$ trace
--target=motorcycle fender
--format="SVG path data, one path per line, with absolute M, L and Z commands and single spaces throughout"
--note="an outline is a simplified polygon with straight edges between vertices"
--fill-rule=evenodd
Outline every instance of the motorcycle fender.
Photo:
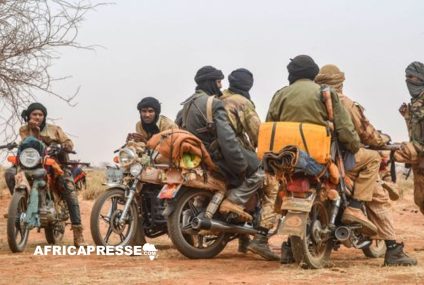
M 27 179 L 24 171 L 19 171 L 15 176 L 15 189 L 25 189 L 28 194 L 29 194 L 31 188 Z
M 289 211 L 285 217 L 283 222 L 281 224 L 278 233 L 279 234 L 287 235 L 292 236 L 297 236 L 301 238 L 303 238 L 305 233 L 306 225 L 309 213 L 307 212 L 299 212 Z
M 124 191 L 128 190 L 128 187 L 124 185 L 116 183 L 107 183 L 106 186 L 108 186 L 105 191 L 108 191 L 117 189 L 117 188 L 122 190 Z

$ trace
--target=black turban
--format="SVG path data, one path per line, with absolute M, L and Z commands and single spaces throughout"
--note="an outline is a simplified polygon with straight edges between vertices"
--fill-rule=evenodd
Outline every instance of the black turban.
M 416 97 L 420 96 L 424 91 L 424 64 L 416 61 L 410 64 L 409 64 L 405 71 L 407 77 L 409 76 L 413 76 L 417 78 L 415 80 L 407 78 L 406 81 L 407 86 L 411 96 L 415 98 Z
M 254 80 L 253 78 L 253 74 L 248 70 L 244 68 L 240 68 L 235 70 L 230 74 L 228 78 L 230 86 L 229 89 L 231 91 L 244 96 L 245 97 L 250 100 L 250 96 L 249 92 L 253 85 Z
M 161 132 L 156 124 L 158 122 L 160 113 L 161 111 L 161 105 L 159 101 L 155 98 L 153 97 L 145 97 L 137 104 L 137 108 L 140 112 L 142 108 L 153 108 L 155 112 L 155 118 L 153 122 L 148 124 L 144 122 L 140 113 L 140 118 L 143 129 L 148 133 L 153 134 L 151 135 Z
M 201 68 L 197 71 L 197 72 L 194 79 L 197 84 L 196 90 L 201 90 L 205 92 L 209 95 L 215 95 L 219 96 L 222 94 L 219 87 L 217 86 L 216 81 L 218 80 L 222 80 L 224 77 L 222 71 L 215 68 L 211 66 L 205 66 Z
M 139 111 L 143 108 L 149 108 L 149 107 L 154 109 L 157 117 L 161 112 L 161 105 L 159 101 L 156 98 L 152 97 L 145 97 L 137 104 L 137 108 Z
M 27 109 L 22 111 L 21 116 L 24 120 L 26 122 L 28 122 L 30 118 L 30 114 L 34 111 L 36 110 L 40 110 L 44 115 L 44 119 L 40 126 L 40 130 L 43 130 L 46 124 L 47 110 L 45 106 L 40 103 L 36 102 L 31 104 L 27 107 Z
M 288 65 L 287 64 L 287 69 L 289 73 L 288 79 L 290 84 L 291 84 L 300 79 L 308 79 L 313 80 L 319 72 L 319 67 L 310 56 L 304 55 L 299 55 L 292 59 Z

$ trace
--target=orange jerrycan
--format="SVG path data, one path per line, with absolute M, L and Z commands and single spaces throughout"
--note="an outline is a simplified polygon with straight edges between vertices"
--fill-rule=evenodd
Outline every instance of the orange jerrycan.
M 325 126 L 307 123 L 291 122 L 268 122 L 266 123 L 262 123 L 259 130 L 258 143 L 258 149 L 257 154 L 260 159 L 262 159 L 265 152 L 272 152 L 277 153 L 286 146 L 293 145 L 306 152 L 320 164 L 325 164 L 329 162 L 331 158 L 330 152 L 331 138 L 331 134 L 329 128 Z

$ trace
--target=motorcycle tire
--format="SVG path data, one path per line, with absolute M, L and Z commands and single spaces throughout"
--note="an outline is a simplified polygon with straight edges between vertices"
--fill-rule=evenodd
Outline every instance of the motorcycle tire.
M 387 249 L 385 244 L 384 240 L 374 240 L 369 246 L 362 249 L 363 252 L 366 257 L 373 258 L 377 258 L 384 257 L 385 254 Z
M 91 212 L 90 223 L 90 228 L 92 237 L 95 244 L 105 246 L 110 245 L 105 239 L 102 235 L 99 229 L 99 219 L 100 213 L 105 202 L 109 199 L 113 197 L 117 197 L 122 199 L 122 202 L 126 200 L 124 189 L 116 188 L 115 189 L 111 189 L 105 192 L 99 196 L 94 204 Z M 130 222 L 130 228 L 126 237 L 118 244 L 112 244 L 115 246 L 124 246 L 129 245 L 131 246 L 142 243 L 144 236 L 144 232 L 137 229 L 140 227 L 137 207 L 134 201 L 129 208 L 129 213 L 132 218 Z M 111 229 L 111 225 L 109 220 L 109 230 Z
M 332 249 L 333 249 L 333 243 L 330 238 L 321 246 L 319 254 L 310 251 L 315 251 L 310 247 L 313 242 L 311 239 L 310 229 L 305 228 L 311 224 L 311 216 L 313 216 L 313 212 L 314 208 L 320 208 L 321 212 L 317 214 L 317 219 L 318 217 L 323 224 L 328 223 L 329 219 L 326 205 L 322 201 L 316 200 L 313 205 L 310 213 L 308 217 L 308 223 L 306 223 L 304 231 L 305 234 L 303 238 L 296 236 L 290 236 L 290 240 L 294 259 L 302 268 L 307 269 L 319 269 L 324 267 L 328 265 Z
M 15 191 L 10 202 L 8 211 L 7 228 L 7 233 L 8 243 L 9 247 L 12 252 L 23 252 L 26 247 L 29 235 L 29 231 L 26 227 L 18 232 L 17 226 L 19 225 L 19 229 L 24 225 L 20 221 L 20 217 L 21 213 L 26 212 L 27 206 L 27 198 L 25 193 L 20 191 Z M 20 241 L 15 240 L 20 234 Z
M 168 229 L 168 234 L 178 251 L 185 256 L 191 259 L 207 259 L 212 258 L 219 254 L 225 247 L 228 241 L 228 235 L 224 233 L 220 233 L 214 243 L 210 246 L 203 248 L 196 247 L 194 241 L 193 236 L 182 232 L 181 227 L 180 218 L 184 210 L 185 205 L 193 198 L 200 195 L 206 197 L 210 200 L 213 194 L 212 192 L 205 190 L 196 190 L 192 189 L 188 190 L 184 189 L 180 189 L 180 191 L 184 191 L 181 196 L 177 196 L 174 211 L 167 217 Z
M 55 245 L 59 243 L 63 240 L 64 232 L 59 231 L 57 228 L 58 227 L 63 227 L 64 230 L 65 226 L 65 222 L 62 222 L 58 225 L 53 225 L 49 226 L 44 229 L 45 237 L 48 244 Z

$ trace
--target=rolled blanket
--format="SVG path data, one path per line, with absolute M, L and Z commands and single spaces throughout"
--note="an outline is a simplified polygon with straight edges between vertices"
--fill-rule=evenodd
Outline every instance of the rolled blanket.
M 277 154 L 270 152 L 265 153 L 263 160 L 264 171 L 278 176 L 285 175 L 295 172 L 302 172 L 307 175 L 316 176 L 321 176 L 325 170 L 325 166 L 317 163 L 316 161 L 305 152 L 301 150 L 295 146 L 286 146 Z
M 160 153 L 163 157 L 167 158 L 171 161 L 178 166 L 186 153 L 191 155 L 200 157 L 203 164 L 210 170 L 216 170 L 217 168 L 210 156 L 207 150 L 200 139 L 195 136 L 189 132 L 182 130 L 175 129 L 171 129 L 159 133 L 155 135 L 148 141 L 146 146 L 151 149 L 155 150 Z

